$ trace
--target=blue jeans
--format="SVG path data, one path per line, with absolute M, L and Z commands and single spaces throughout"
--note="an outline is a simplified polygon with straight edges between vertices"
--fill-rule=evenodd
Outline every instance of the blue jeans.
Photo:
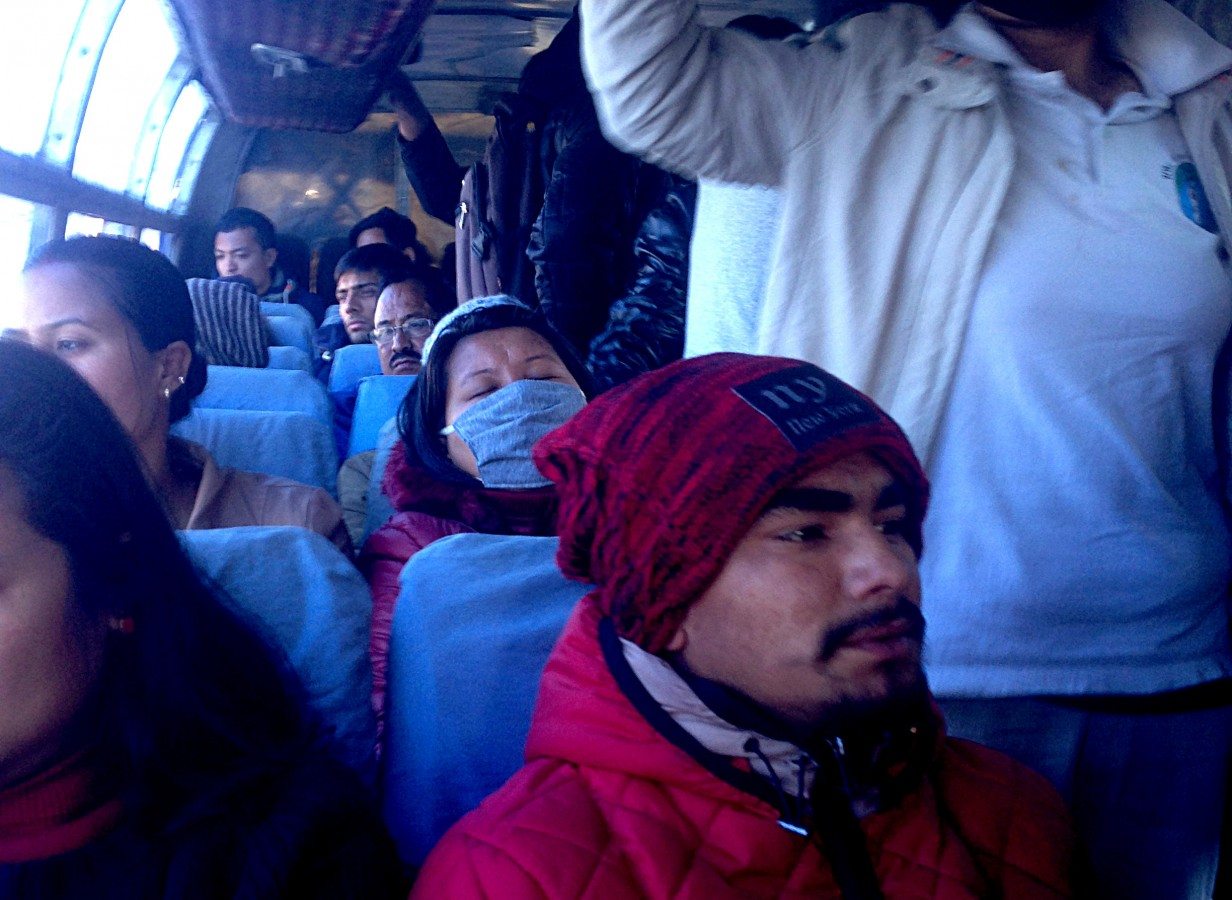
M 997 699 L 940 699 L 949 734 L 998 749 L 1050 778 L 1072 810 L 1079 836 L 1095 874 L 1099 896 L 1121 900 L 1183 900 L 1212 897 L 1217 872 L 1232 749 L 1232 706 L 1182 711 L 1125 712 L 1113 705 L 1106 709 L 1094 704 L 1073 705 L 1058 699 L 1025 697 Z

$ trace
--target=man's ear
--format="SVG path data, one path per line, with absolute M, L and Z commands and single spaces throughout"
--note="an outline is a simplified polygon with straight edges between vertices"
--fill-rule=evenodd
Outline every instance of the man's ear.
M 678 628 L 669 641 L 665 649 L 669 652 L 676 653 L 682 652 L 688 642 L 687 635 L 683 622 Z
M 175 341 L 158 352 L 160 389 L 170 389 L 172 394 L 182 386 L 187 375 L 192 359 L 193 352 L 185 341 Z
M 266 267 L 272 270 L 275 265 L 278 253 L 277 249 L 273 247 L 263 250 L 263 260 Z

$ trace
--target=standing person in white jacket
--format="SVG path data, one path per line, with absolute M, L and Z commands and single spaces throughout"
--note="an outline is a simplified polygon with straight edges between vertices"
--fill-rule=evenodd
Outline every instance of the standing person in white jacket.
M 1160 0 L 993 0 L 964 7 L 945 28 L 918 6 L 898 5 L 851 19 L 802 49 L 698 25 L 695 0 L 582 0 L 584 58 L 599 114 L 613 143 L 692 177 L 775 186 L 784 205 L 755 346 L 727 347 L 801 357 L 826 367 L 886 405 L 921 453 L 936 490 L 922 573 L 929 602 L 929 676 L 954 732 L 1004 749 L 1051 777 L 1072 803 L 1106 897 L 1209 897 L 1214 881 L 1232 741 L 1232 662 L 1226 605 L 1231 564 L 1215 434 L 1226 432 L 1213 387 L 1228 380 L 1217 360 L 1232 323 L 1232 293 L 1226 240 L 1232 229 L 1232 53 Z

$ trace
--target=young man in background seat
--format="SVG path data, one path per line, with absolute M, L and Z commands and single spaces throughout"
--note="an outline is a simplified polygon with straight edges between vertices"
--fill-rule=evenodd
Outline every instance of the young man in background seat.
M 306 290 L 289 278 L 277 264 L 278 253 L 276 232 L 271 221 L 261 213 L 246 207 L 235 207 L 224 214 L 215 227 L 214 250 L 216 269 L 220 277 L 243 276 L 251 281 L 261 299 L 275 302 L 292 303 L 304 307 L 312 316 L 315 324 L 320 325 L 324 316 L 326 305 L 320 297 Z

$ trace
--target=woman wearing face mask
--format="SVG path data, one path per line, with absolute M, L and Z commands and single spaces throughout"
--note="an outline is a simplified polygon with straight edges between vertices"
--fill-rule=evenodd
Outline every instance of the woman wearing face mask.
M 362 785 L 331 755 L 285 660 L 197 577 L 118 422 L 87 384 L 54 358 L 16 341 L 0 340 L 0 607 L 0 897 L 48 900 L 256 897 L 372 898 L 406 896 L 393 848 Z
M 361 562 L 373 592 L 374 605 L 371 644 L 375 704 L 379 729 L 383 720 L 386 656 L 401 570 L 410 557 L 429 543 L 451 534 L 471 532 L 511 535 L 554 535 L 557 503 L 554 489 L 533 464 L 530 451 L 539 438 L 564 423 L 585 405 L 590 377 L 564 340 L 536 313 L 512 297 L 500 296 L 471 300 L 441 319 L 425 345 L 421 373 L 398 413 L 401 440 L 391 456 L 382 487 L 397 511 L 393 517 L 367 540 Z
M 192 399 L 204 390 L 207 372 L 204 358 L 195 353 L 196 333 L 191 302 L 184 279 L 170 260 L 134 241 L 110 237 L 79 237 L 44 245 L 32 255 L 23 272 L 23 289 L 19 295 L 17 327 L 7 332 L 59 357 L 85 379 L 116 416 L 141 454 L 147 476 L 176 528 L 192 530 L 252 525 L 293 525 L 320 532 L 349 554 L 352 548 L 337 503 L 322 490 L 271 476 L 220 468 L 202 447 L 169 436 L 169 426 L 189 414 Z

